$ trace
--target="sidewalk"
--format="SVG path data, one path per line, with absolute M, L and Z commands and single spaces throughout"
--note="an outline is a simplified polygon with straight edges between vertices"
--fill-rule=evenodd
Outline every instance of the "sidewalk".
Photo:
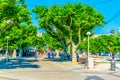
M 14 79 L 6 78 L 2 78 L 1 76 L 0 80 L 16 80 Z
M 77 63 L 79 64 L 74 64 L 70 61 L 65 62 L 61 62 L 53 61 L 55 62 L 50 62 L 58 66 L 63 67 L 66 69 L 71 70 L 80 70 L 84 69 L 82 70 L 93 71 L 107 71 L 111 72 L 110 68 L 111 70 L 111 63 L 100 63 L 96 65 L 95 66 L 93 69 L 90 69 L 84 68 L 84 64 L 81 64 Z M 116 63 L 116 70 L 114 71 L 120 71 L 120 63 Z
M 94 69 L 83 69 L 82 66 L 84 65 L 80 64 L 73 64 L 70 62 L 52 62 L 52 64 L 54 64 L 58 66 L 66 69 L 70 71 L 80 73 L 78 74 L 92 75 L 97 75 L 97 76 L 105 78 L 106 79 L 99 79 L 102 80 L 114 80 L 112 79 L 117 80 L 119 80 L 120 76 L 120 69 L 116 69 L 115 71 L 111 71 L 110 68 L 110 64 L 109 63 L 105 64 L 107 63 L 103 63 L 96 65 Z M 117 66 L 120 66 L 120 64 L 117 64 Z M 85 79 L 88 80 L 92 80 L 90 79 Z M 98 79 L 93 79 L 96 80 Z
M 40 60 L 38 61 L 34 61 L 34 58 L 30 58 L 16 59 L 15 60 L 13 59 L 10 63 L 9 65 L 8 63 L 8 67 L 5 65 L 1 65 L 1 67 L 4 69 L 1 69 L 0 74 L 0 80 L 79 80 L 77 79 L 84 80 L 120 80 L 120 70 L 112 71 L 109 70 L 109 67 L 107 70 L 108 64 L 106 65 L 107 64 L 102 64 L 96 65 L 96 68 L 94 69 L 84 69 L 82 68 L 83 64 L 74 64 L 70 61 L 62 62 L 50 60 L 46 58 L 46 55 L 44 55 L 38 59 Z M 6 66 L 6 69 L 5 67 Z M 101 69 L 102 68 L 104 69 Z

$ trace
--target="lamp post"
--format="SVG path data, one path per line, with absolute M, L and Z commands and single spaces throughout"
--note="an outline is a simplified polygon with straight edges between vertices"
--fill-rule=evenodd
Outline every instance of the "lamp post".
M 89 36 L 92 34 L 89 32 L 85 33 L 88 35 L 88 65 L 87 63 L 88 69 L 90 69 L 94 68 L 94 58 L 90 57 L 91 55 L 89 51 L 89 46 L 90 48 L 89 41 Z
M 88 58 L 90 56 L 89 49 L 89 37 L 91 33 L 89 32 L 85 33 L 88 35 Z
M 7 48 L 6 55 L 6 59 L 7 63 L 9 58 L 8 57 L 8 39 L 11 37 L 7 36 L 6 35 L 7 43 Z

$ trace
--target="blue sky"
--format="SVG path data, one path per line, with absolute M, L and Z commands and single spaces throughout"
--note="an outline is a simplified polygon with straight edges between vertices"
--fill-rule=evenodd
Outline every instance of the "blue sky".
M 102 27 L 98 27 L 94 29 L 94 32 L 98 34 L 106 34 L 110 33 L 110 30 L 113 29 L 117 32 L 119 27 L 120 27 L 120 15 L 119 15 L 116 17 L 112 19 L 112 17 L 116 15 L 116 14 L 120 14 L 120 0 L 25 0 L 27 4 L 30 11 L 37 5 L 41 5 L 48 6 L 48 7 L 53 5 L 56 4 L 65 5 L 63 4 L 68 3 L 83 2 L 81 3 L 86 4 L 93 5 L 95 8 L 97 10 L 102 14 L 105 16 L 105 19 L 104 19 L 107 23 L 111 18 L 112 20 L 110 22 Z M 32 15 L 33 22 L 37 27 L 38 25 L 36 18 L 35 20 L 35 15 L 33 12 Z

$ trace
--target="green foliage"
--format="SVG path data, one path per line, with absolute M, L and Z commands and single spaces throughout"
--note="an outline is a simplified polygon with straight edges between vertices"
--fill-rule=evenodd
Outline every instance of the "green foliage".
M 35 48 L 37 48 L 39 50 L 43 50 L 45 47 L 44 48 L 45 44 L 46 46 L 44 38 L 41 36 L 38 36 L 34 37 L 34 42 L 33 43 Z
M 117 41 L 118 42 L 117 36 L 115 35 L 101 35 L 95 38 L 90 39 L 90 49 L 91 53 L 102 52 L 110 52 L 115 53 L 119 51 L 117 50 L 116 47 L 118 45 Z M 84 50 L 85 51 L 87 51 L 88 45 L 87 47 L 88 43 L 86 39 L 85 41 L 83 41 L 79 47 L 80 48 Z
M 50 34 L 53 38 L 55 38 L 59 41 L 64 42 L 65 45 L 67 45 L 71 43 L 70 39 L 70 35 L 72 35 L 72 38 L 73 42 L 77 43 L 81 41 L 80 39 L 82 39 L 83 40 L 86 36 L 86 32 L 88 31 L 92 31 L 96 26 L 100 26 L 104 24 L 103 20 L 104 16 L 96 11 L 93 7 L 86 5 L 84 5 L 80 3 L 77 3 L 73 4 L 66 4 L 62 6 L 58 5 L 54 5 L 50 7 L 40 6 L 36 6 L 33 10 L 37 15 L 38 20 L 40 27 L 45 29 L 49 35 Z M 56 29 L 56 31 L 53 31 L 53 25 Z
M 9 48 L 12 49 L 20 48 L 20 46 L 23 48 L 30 46 L 33 46 L 34 38 L 36 36 L 37 28 L 33 25 L 29 24 L 32 22 L 31 19 L 31 15 L 27 8 L 27 5 L 26 5 L 24 0 L 0 0 L 0 5 L 1 3 L 0 8 L 0 39 L 1 37 L 0 42 L 1 43 L 0 46 L 1 47 L 4 49 L 6 49 L 6 36 L 7 36 L 11 37 L 8 39 L 9 43 Z
M 45 49 L 49 48 L 53 50 L 60 48 L 62 47 L 60 46 L 62 46 L 60 42 L 59 42 L 54 38 L 49 35 L 49 34 L 46 33 L 42 36 L 38 36 L 34 37 L 34 43 L 33 41 L 34 47 L 35 47 L 39 50 L 47 50 Z
M 25 4 L 24 0 L 1 0 L 0 3 L 1 3 L 0 8 L 0 25 L 3 25 L 1 26 L 0 27 L 0 33 L 3 33 L 4 32 L 9 28 L 13 26 L 17 26 L 22 23 L 23 23 L 23 22 L 28 24 L 31 23 L 31 15 L 27 8 L 26 4 Z
M 46 34 L 48 33 L 44 34 L 43 38 L 44 38 L 45 43 L 48 47 L 49 48 L 53 50 L 57 49 L 62 48 L 62 45 L 60 41 L 56 41 L 58 40 L 52 37 L 48 34 Z
M 6 40 L 7 42 L 6 37 L 7 36 L 11 37 L 9 39 L 9 45 L 10 47 L 8 48 L 13 49 L 20 48 L 20 44 L 22 48 L 29 47 L 29 46 L 33 46 L 34 38 L 35 37 L 37 33 L 37 29 L 34 25 L 30 25 L 20 24 L 19 26 L 15 26 L 9 29 L 8 30 L 8 31 L 3 33 L 1 36 L 1 41 L 0 42 L 4 49 L 6 49 Z

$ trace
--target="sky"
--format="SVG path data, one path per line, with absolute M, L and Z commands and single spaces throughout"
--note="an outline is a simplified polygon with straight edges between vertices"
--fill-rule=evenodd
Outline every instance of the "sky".
M 105 19 L 104 17 L 105 22 L 109 22 L 102 27 L 97 27 L 92 31 L 95 32 L 97 34 L 109 34 L 112 29 L 114 29 L 116 32 L 117 34 L 119 27 L 120 29 L 120 7 L 119 3 L 120 5 L 120 0 L 25 0 L 27 5 L 28 5 L 28 8 L 31 12 L 33 8 L 37 5 L 49 6 L 47 7 L 54 5 L 54 4 L 58 4 L 63 5 L 67 3 L 72 3 L 81 2 L 81 3 L 90 5 L 94 6 L 97 11 L 104 15 Z M 34 13 L 32 13 L 32 17 L 33 23 L 34 24 L 38 27 L 38 25 L 39 27 L 38 22 L 35 17 L 36 17 Z M 41 31 L 43 31 L 42 29 Z

